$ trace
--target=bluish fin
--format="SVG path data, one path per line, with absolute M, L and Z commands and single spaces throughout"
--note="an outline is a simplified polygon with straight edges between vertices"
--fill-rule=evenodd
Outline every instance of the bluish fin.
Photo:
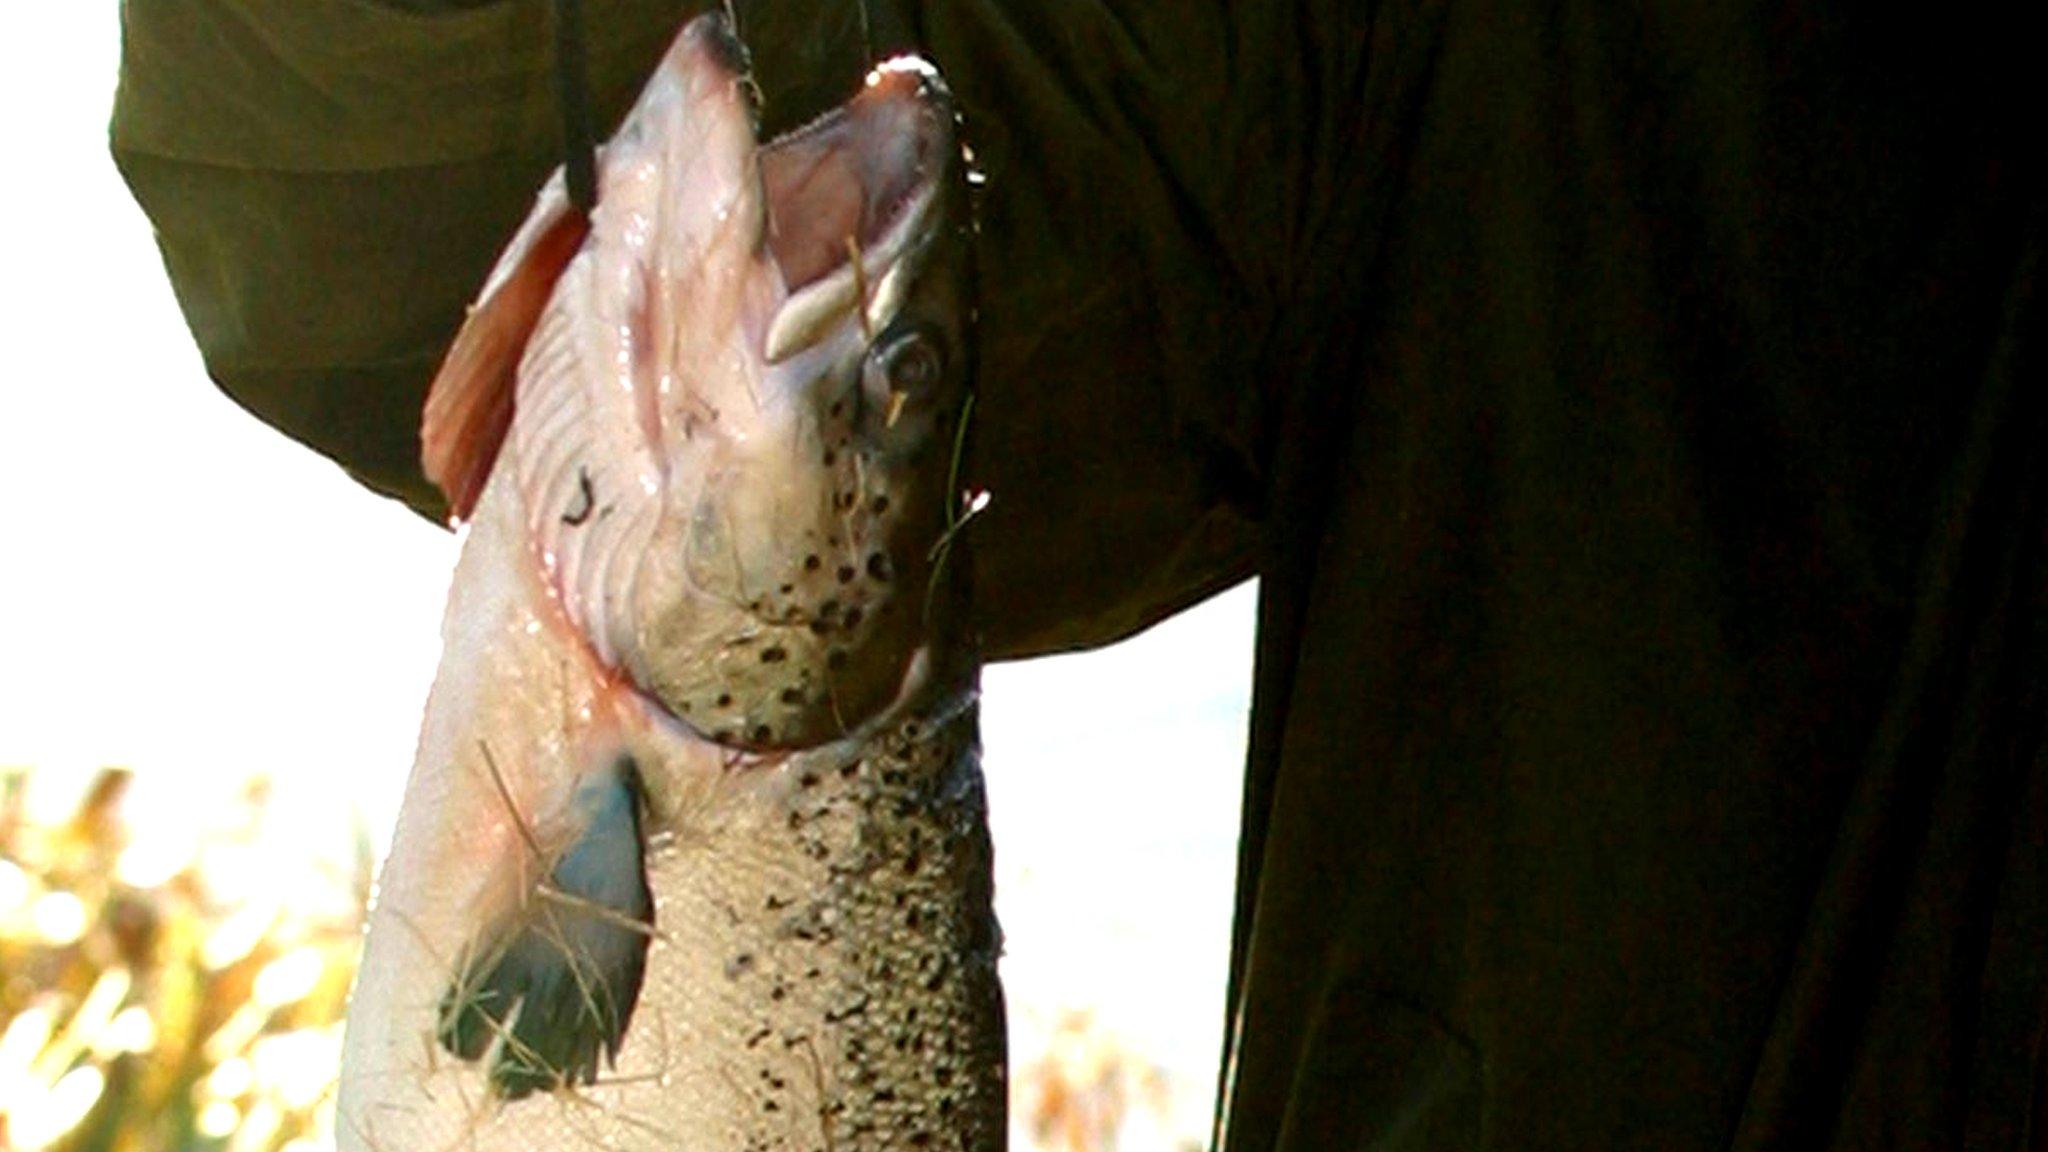
M 601 1051 L 607 1063 L 614 1061 L 641 989 L 653 916 L 640 823 L 644 802 L 643 784 L 631 757 L 623 758 L 579 784 L 573 800 L 584 828 L 552 867 L 549 885 L 533 893 L 515 920 L 480 931 L 440 1005 L 437 1035 L 444 1049 L 469 1061 L 490 1057 L 489 1083 L 505 1100 L 596 1080 Z

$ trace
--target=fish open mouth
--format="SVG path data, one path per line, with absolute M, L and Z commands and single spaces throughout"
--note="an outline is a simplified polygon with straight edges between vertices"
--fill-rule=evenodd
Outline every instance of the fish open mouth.
M 868 75 L 864 90 L 846 105 L 761 147 L 759 163 L 767 208 L 766 247 L 781 272 L 789 294 L 766 338 L 766 359 L 772 363 L 812 345 L 861 301 L 873 322 L 884 321 L 893 308 L 891 272 L 916 248 L 951 157 L 953 114 L 949 95 L 933 68 L 912 56 L 881 63 Z

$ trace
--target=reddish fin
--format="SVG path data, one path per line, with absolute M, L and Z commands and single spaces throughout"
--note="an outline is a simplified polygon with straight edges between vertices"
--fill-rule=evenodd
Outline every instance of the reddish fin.
M 568 205 L 552 185 L 499 264 L 457 335 L 428 391 L 421 427 L 422 462 L 425 473 L 446 494 L 453 519 L 468 519 L 483 489 L 511 421 L 517 369 L 529 337 L 561 273 L 580 248 L 589 229 L 588 218 Z

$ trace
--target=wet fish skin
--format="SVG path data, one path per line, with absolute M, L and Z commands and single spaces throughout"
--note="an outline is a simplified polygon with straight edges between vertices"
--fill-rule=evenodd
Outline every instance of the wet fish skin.
M 755 160 L 729 34 L 702 19 L 688 28 L 603 159 L 602 198 L 586 239 L 564 220 L 555 186 L 506 256 L 443 373 L 459 383 L 516 371 L 517 402 L 436 387 L 426 434 L 429 462 L 470 519 L 443 629 L 446 649 L 372 920 L 348 1030 L 337 1123 L 342 1149 L 953 1149 L 993 1152 L 1006 1135 L 1002 1004 L 975 719 L 977 661 L 964 625 L 966 563 L 950 558 L 955 453 L 969 366 L 964 195 L 943 87 L 934 75 L 879 72 L 866 97 Z M 785 284 L 771 270 L 830 264 L 817 245 L 843 224 L 867 243 L 851 306 L 839 305 L 830 274 Z M 823 198 L 824 232 L 787 209 L 865 165 L 858 208 Z M 906 232 L 884 228 L 903 188 L 929 190 Z M 664 237 L 637 249 L 636 227 Z
M 691 1011 L 739 1041 L 736 1051 L 708 1063 L 745 1085 L 747 1101 L 731 1119 L 725 1148 L 1000 1149 L 1005 1135 L 1004 1029 L 996 966 L 1001 941 L 988 907 L 991 868 L 970 695 L 963 693 L 899 722 L 843 759 L 818 756 L 798 766 L 774 853 L 790 870 L 767 882 L 736 845 L 707 842 L 699 850 L 656 855 L 653 883 L 676 904 L 728 919 L 718 947 L 693 956 Z

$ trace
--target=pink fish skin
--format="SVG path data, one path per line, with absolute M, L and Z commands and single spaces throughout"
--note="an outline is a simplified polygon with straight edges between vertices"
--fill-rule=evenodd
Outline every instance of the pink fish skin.
M 955 112 L 938 73 L 915 59 L 882 64 L 847 104 L 788 137 L 757 145 L 742 50 L 719 17 L 685 27 L 599 160 L 599 201 L 587 221 L 568 207 L 557 175 L 491 275 L 432 389 L 423 422 L 423 460 L 467 525 L 443 624 L 444 650 L 351 1003 L 337 1115 L 341 1148 L 369 1152 L 541 1149 L 1001 1149 L 1005 1132 L 1003 1017 L 975 708 L 978 661 L 965 622 L 967 564 L 956 552 L 959 443 L 970 405 L 969 225 Z

